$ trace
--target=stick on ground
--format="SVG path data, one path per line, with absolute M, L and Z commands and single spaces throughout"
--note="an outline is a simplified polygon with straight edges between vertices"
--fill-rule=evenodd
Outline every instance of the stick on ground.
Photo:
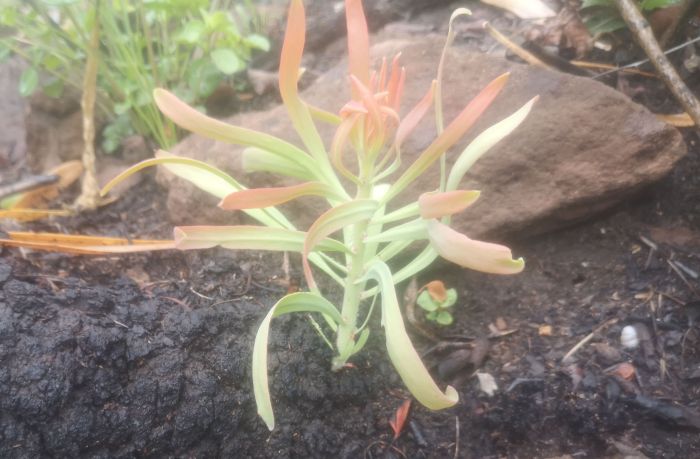
M 639 10 L 634 0 L 615 0 L 616 5 L 627 25 L 639 44 L 643 49 L 667 86 L 695 123 L 696 127 L 700 127 L 700 102 L 687 87 L 667 58 L 654 36 L 649 24 Z

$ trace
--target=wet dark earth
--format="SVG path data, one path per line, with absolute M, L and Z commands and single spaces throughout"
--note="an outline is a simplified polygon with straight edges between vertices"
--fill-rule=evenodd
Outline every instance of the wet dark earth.
M 433 413 L 414 403 L 402 434 L 395 440 L 389 421 L 409 395 L 386 356 L 378 314 L 372 319 L 372 334 L 365 349 L 352 360 L 353 368 L 330 372 L 331 353 L 304 316 L 282 317 L 274 320 L 270 336 L 269 373 L 277 427 L 270 433 L 257 415 L 251 382 L 251 356 L 255 333 L 266 312 L 289 288 L 281 254 L 239 253 L 218 249 L 186 253 L 168 252 L 118 257 L 83 257 L 0 248 L 0 458 L 140 458 L 144 457 L 347 458 L 700 458 L 700 155 L 697 133 L 686 132 L 689 153 L 672 175 L 644 194 L 596 220 L 532 240 L 525 234 L 510 245 L 528 261 L 523 274 L 499 278 L 439 264 L 418 279 L 418 286 L 437 278 L 458 291 L 454 325 L 439 329 L 426 323 L 417 308 L 418 327 L 436 335 L 444 352 L 431 352 L 437 345 L 409 323 L 407 329 L 440 384 L 455 383 L 461 400 L 453 409 Z M 162 192 L 150 176 L 115 203 L 74 218 L 31 224 L 29 230 L 129 237 L 168 238 L 172 232 Z M 656 112 L 673 112 L 662 89 L 641 94 L 663 101 L 642 101 Z M 475 371 L 492 375 L 498 387 L 492 397 L 480 390 Z M 634 326 L 640 342 L 636 348 L 623 348 L 619 338 L 625 326 Z M 292 256 L 291 279 L 303 278 Z
M 0 452 L 9 458 L 64 457 L 494 457 L 700 457 L 699 415 L 700 369 L 698 281 L 694 276 L 700 269 L 698 154 L 693 135 L 689 135 L 690 152 L 675 174 L 636 201 L 597 221 L 515 245 L 515 251 L 527 258 L 527 270 L 517 277 L 496 277 L 440 266 L 425 275 L 418 284 L 437 278 L 459 291 L 454 325 L 441 329 L 419 324 L 459 349 L 425 357 L 442 383 L 458 380 L 461 402 L 453 409 L 433 413 L 415 404 L 403 434 L 395 441 L 388 421 L 408 395 L 384 353 L 381 327 L 376 316 L 368 346 L 352 362 L 355 366 L 334 374 L 329 370 L 331 354 L 304 317 L 280 318 L 273 322 L 270 347 L 270 381 L 278 427 L 270 434 L 256 413 L 250 373 L 252 345 L 257 328 L 268 308 L 286 291 L 281 256 L 213 250 L 103 258 L 1 250 L 0 273 Z M 115 203 L 81 217 L 33 225 L 35 229 L 129 236 L 167 237 L 170 230 L 159 189 L 150 178 Z M 492 374 L 499 388 L 492 398 L 480 390 L 468 356 L 485 340 L 489 342 L 477 371 Z M 619 344 L 622 327 L 636 325 L 641 341 L 639 347 L 627 350 Z M 444 373 L 440 363 L 462 355 L 466 364 Z M 422 353 L 435 345 L 416 332 L 414 342 Z M 592 332 L 593 336 L 566 360 L 562 357 Z

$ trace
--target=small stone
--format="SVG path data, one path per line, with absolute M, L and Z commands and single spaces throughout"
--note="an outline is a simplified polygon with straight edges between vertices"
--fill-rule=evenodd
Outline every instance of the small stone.
M 636 349 L 639 345 L 640 340 L 636 329 L 633 325 L 628 325 L 623 328 L 621 332 L 621 336 L 620 340 L 623 347 L 627 349 Z

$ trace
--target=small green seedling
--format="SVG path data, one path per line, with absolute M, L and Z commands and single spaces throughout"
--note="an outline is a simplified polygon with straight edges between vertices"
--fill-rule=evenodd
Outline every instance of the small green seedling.
M 418 304 L 426 313 L 426 319 L 445 326 L 452 324 L 454 319 L 449 309 L 456 303 L 457 297 L 457 293 L 454 288 L 446 289 L 442 281 L 437 280 L 429 283 L 423 288 L 417 299 Z

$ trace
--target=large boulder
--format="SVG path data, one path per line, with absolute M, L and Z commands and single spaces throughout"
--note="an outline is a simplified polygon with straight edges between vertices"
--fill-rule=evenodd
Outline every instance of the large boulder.
M 686 152 L 680 132 L 661 122 L 647 110 L 613 89 L 593 80 L 517 64 L 492 56 L 467 52 L 456 48 L 449 52 L 444 79 L 444 109 L 446 123 L 454 118 L 470 99 L 492 79 L 505 72 L 512 72 L 506 88 L 466 137 L 448 154 L 451 159 L 479 132 L 510 114 L 535 95 L 540 95 L 540 99 L 525 122 L 510 136 L 479 161 L 463 180 L 463 188 L 482 190 L 481 200 L 453 220 L 454 226 L 472 236 L 498 238 L 520 238 L 562 227 L 592 216 L 621 202 L 648 185 L 661 179 Z M 434 77 L 444 38 L 425 36 L 408 40 L 395 40 L 376 45 L 372 51 L 374 56 L 391 56 L 400 49 L 407 74 L 403 106 L 404 113 L 422 97 Z M 169 208 L 175 224 L 235 223 L 239 214 L 226 213 L 216 208 L 216 200 L 199 192 L 181 180 L 161 171 L 158 178 L 169 187 Z M 288 181 L 258 174 L 247 176 L 241 170 L 240 158 L 241 148 L 192 135 L 175 147 L 173 153 L 203 160 L 219 166 L 251 187 Z M 303 98 L 314 105 L 336 112 L 349 98 L 346 62 L 342 62 L 316 80 L 303 94 Z M 301 141 L 288 123 L 284 107 L 279 106 L 267 111 L 241 114 L 230 118 L 228 122 L 266 132 L 296 143 Z M 404 167 L 412 162 L 436 135 L 432 115 L 414 132 L 403 148 Z M 300 200 L 288 208 L 290 217 L 304 229 L 320 213 L 323 203 L 317 200 Z M 407 191 L 404 202 L 438 186 L 439 171 L 436 164 Z M 322 125 L 321 130 L 328 144 L 334 130 Z

